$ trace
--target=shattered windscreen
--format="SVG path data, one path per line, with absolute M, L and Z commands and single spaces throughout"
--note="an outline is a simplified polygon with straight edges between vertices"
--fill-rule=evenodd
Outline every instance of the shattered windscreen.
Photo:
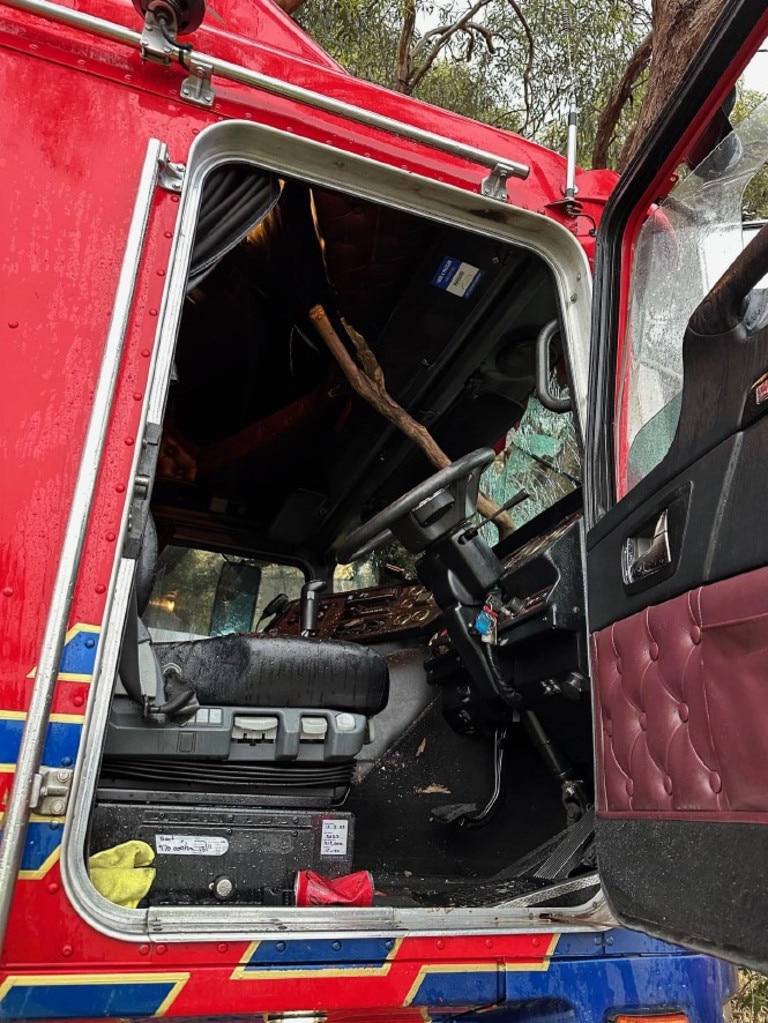
M 535 517 L 572 491 L 581 484 L 581 464 L 572 413 L 553 413 L 531 395 L 519 423 L 508 432 L 504 448 L 482 476 L 481 488 L 490 497 L 501 505 L 519 491 L 524 491 L 530 496 L 508 512 L 516 528 Z

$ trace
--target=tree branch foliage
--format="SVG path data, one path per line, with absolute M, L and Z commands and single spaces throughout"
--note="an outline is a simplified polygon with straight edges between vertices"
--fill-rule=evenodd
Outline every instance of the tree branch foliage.
M 353 74 L 492 124 L 519 132 L 554 149 L 564 150 L 566 133 L 565 112 L 573 94 L 580 112 L 581 165 L 623 166 L 635 151 L 720 8 L 724 0 L 566 0 L 334 0 L 276 0 L 285 10 L 295 11 L 305 29 Z

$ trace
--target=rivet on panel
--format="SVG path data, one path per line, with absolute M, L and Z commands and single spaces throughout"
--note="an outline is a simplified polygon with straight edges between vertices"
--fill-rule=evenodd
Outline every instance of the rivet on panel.
M 135 391 L 133 395 L 133 399 L 136 401 L 141 401 L 143 397 L 143 393 L 139 391 Z
M 7 586 L 3 588 L 2 592 L 5 597 L 11 597 L 14 591 L 12 586 Z
M 47 887 L 48 892 L 53 895 L 57 894 L 59 891 L 59 885 L 55 882 L 50 882 Z
M 228 951 L 229 947 L 228 942 L 222 942 L 217 945 L 217 949 L 220 954 L 224 954 Z
M 531 943 L 533 947 L 539 947 L 540 943 L 540 939 L 538 936 L 534 936 Z M 490 945 L 487 947 L 491 947 Z
M 156 946 L 156 953 L 159 955 L 164 955 L 167 949 L 166 945 L 161 943 Z
M 149 349 L 143 349 L 141 352 L 141 356 L 144 358 L 149 358 L 150 354 L 151 354 Z
M 84 641 L 84 646 L 88 649 L 93 649 L 97 643 L 93 637 L 89 637 Z
M 164 277 L 166 273 L 165 269 L 161 268 L 157 270 L 157 276 Z
M 106 590 L 106 586 L 102 583 L 98 583 L 95 588 L 95 592 L 98 594 L 103 594 Z
M 278 952 L 285 952 L 286 948 L 286 943 L 284 942 L 277 942 L 275 947 Z
M 334 941 L 332 944 L 332 949 L 335 951 L 340 951 L 342 947 L 342 945 L 340 941 Z
M 62 956 L 66 957 L 70 957 L 73 953 L 73 947 L 70 945 L 64 945 L 61 950 Z
M 105 534 L 105 539 L 109 542 L 114 542 L 116 538 L 116 534 L 114 532 L 110 531 Z
M 171 195 L 171 202 L 176 203 L 180 202 L 179 201 L 179 196 L 177 195 Z
M 79 707 L 83 706 L 84 702 L 84 697 L 80 694 L 74 694 L 72 701 L 74 706 Z
M 143 956 L 147 956 L 150 951 L 150 946 L 147 944 L 141 944 L 138 949 L 139 954 Z
M 18 328 L 19 324 L 19 321 L 15 320 L 10 320 L 8 323 L 9 328 L 14 329 Z
M 125 444 L 128 446 L 133 446 L 135 441 L 135 438 L 131 437 L 126 437 L 125 440 Z
M 490 950 L 493 946 L 493 939 L 491 938 L 486 938 L 485 941 L 485 946 Z M 535 945 L 535 940 L 534 943 Z
M 168 230 L 164 232 L 164 236 L 167 240 L 168 239 L 172 238 L 172 232 Z
M 445 948 L 445 943 L 444 939 L 438 939 L 436 942 L 436 948 L 441 949 Z
M 117 483 L 119 484 L 116 484 L 115 489 L 117 493 L 121 493 L 125 492 L 125 484 L 121 483 Z
M 149 317 L 156 317 L 158 314 L 158 310 L 154 308 L 150 308 L 148 312 Z

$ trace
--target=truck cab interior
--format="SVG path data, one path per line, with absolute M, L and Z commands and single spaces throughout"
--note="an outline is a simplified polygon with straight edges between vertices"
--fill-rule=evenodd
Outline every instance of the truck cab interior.
M 526 248 L 242 164 L 227 164 L 208 175 L 204 188 L 150 500 L 138 514 L 137 566 L 87 841 L 88 855 L 138 838 L 154 850 L 157 876 L 143 905 L 293 905 L 296 871 L 312 870 L 330 879 L 359 869 L 372 872 L 376 903 L 409 906 L 581 903 L 596 892 L 591 824 L 592 780 L 590 710 L 580 555 L 580 462 L 553 276 L 545 261 Z M 374 354 L 392 402 L 424 426 L 451 462 L 438 472 L 412 440 L 355 392 L 307 314 L 320 305 L 341 338 L 350 324 Z M 495 501 L 500 528 L 476 512 L 480 489 Z

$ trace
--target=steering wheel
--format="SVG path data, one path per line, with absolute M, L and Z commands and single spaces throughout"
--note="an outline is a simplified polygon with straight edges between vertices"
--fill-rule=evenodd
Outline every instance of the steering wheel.
M 491 448 L 483 448 L 469 453 L 425 480 L 351 532 L 337 550 L 336 559 L 339 564 L 346 564 L 363 558 L 395 536 L 411 552 L 418 553 L 469 518 L 476 510 L 481 470 L 493 461 L 495 454 Z

